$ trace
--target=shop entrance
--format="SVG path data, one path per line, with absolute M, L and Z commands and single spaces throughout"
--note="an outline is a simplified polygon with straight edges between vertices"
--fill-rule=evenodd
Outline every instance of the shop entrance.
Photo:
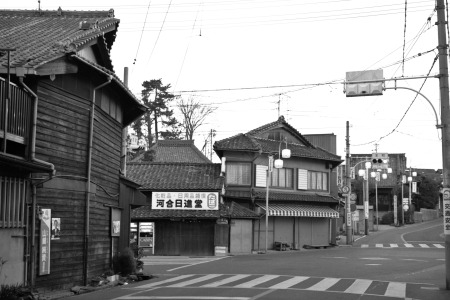
M 157 221 L 155 227 L 155 255 L 172 255 L 176 256 L 180 255 L 185 256 L 214 256 L 214 236 L 215 220 L 190 220 L 165 220 Z

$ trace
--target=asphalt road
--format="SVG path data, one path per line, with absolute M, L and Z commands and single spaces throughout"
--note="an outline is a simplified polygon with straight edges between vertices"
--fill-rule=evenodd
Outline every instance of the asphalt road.
M 384 228 L 356 241 L 353 246 L 343 246 L 325 249 L 315 249 L 283 252 L 275 251 L 264 254 L 243 255 L 222 257 L 146 257 L 145 262 L 145 272 L 154 275 L 153 279 L 133 284 L 69 298 L 73 300 L 102 299 L 132 300 L 137 299 L 209 299 L 213 300 L 288 299 L 419 299 L 450 300 L 450 291 L 445 290 L 445 249 L 437 246 L 442 244 L 443 238 L 440 233 L 443 229 L 442 220 L 412 225 L 397 228 Z

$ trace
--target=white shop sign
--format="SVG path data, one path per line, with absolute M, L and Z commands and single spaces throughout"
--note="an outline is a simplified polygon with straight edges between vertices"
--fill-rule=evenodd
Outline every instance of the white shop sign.
M 165 192 L 157 191 L 153 192 L 152 199 L 152 209 L 180 210 L 219 210 L 219 192 L 192 192 L 188 191 L 172 192 Z

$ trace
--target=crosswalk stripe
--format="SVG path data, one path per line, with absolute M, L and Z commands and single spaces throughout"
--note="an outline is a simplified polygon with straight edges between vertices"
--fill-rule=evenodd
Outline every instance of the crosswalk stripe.
M 253 287 L 257 285 L 265 282 L 276 278 L 280 276 L 278 275 L 264 275 L 248 282 L 237 285 L 236 288 L 249 288 Z
M 356 280 L 355 280 L 353 284 L 344 291 L 346 293 L 360 294 L 364 294 L 367 289 L 371 284 L 373 282 L 370 280 L 358 279 Z
M 408 244 L 403 244 L 406 246 L 404 247 L 411 248 L 415 246 L 411 244 L 410 244 L 406 243 Z
M 320 291 L 324 291 L 326 290 L 341 280 L 337 278 L 325 278 L 319 282 L 308 288 L 306 289 L 309 290 Z
M 367 248 L 370 246 L 367 244 L 362 244 L 361 247 L 363 248 Z
M 151 288 L 160 285 L 184 279 L 194 276 L 194 274 L 189 274 L 191 275 L 183 275 L 172 278 L 167 279 L 165 280 L 152 283 L 140 286 L 139 286 L 136 288 L 142 289 Z
M 383 248 L 383 244 L 376 244 L 375 246 L 379 248 Z
M 168 287 L 184 287 L 193 284 L 208 280 L 222 275 L 218 274 L 210 274 L 198 278 L 192 279 L 187 281 L 181 282 L 177 284 L 171 285 Z
M 271 289 L 286 289 L 305 280 L 309 278 L 310 277 L 299 276 L 297 276 L 269 287 Z
M 366 244 L 361 244 L 360 248 L 367 248 L 371 247 L 382 248 L 399 248 L 403 247 L 410 248 L 441 248 L 441 249 L 446 247 L 441 244 L 434 243 L 424 244 L 426 243 L 417 244 L 408 244 L 410 243 L 400 244 L 393 243 L 391 244 L 387 244 L 385 247 L 384 244 L 376 244 L 372 245 Z
M 388 286 L 384 295 L 385 296 L 398 297 L 405 298 L 406 296 L 406 283 L 394 282 L 389 282 Z
M 439 244 L 432 244 L 437 248 L 445 248 L 443 245 Z
M 390 247 L 394 248 L 399 247 L 398 244 L 390 244 Z
M 240 274 L 242 275 L 237 275 L 230 277 L 214 282 L 201 286 L 203 287 L 216 287 L 230 283 L 247 277 L 251 275 L 244 274 Z
M 428 248 L 430 247 L 426 244 L 419 244 L 420 247 L 424 248 Z

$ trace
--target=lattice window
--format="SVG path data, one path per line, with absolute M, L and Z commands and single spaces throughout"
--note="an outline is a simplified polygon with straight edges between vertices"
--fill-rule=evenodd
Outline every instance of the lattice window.
M 20 178 L 6 177 L 0 177 L 0 228 L 16 228 L 25 227 L 26 223 L 25 216 L 27 183 L 26 180 Z

